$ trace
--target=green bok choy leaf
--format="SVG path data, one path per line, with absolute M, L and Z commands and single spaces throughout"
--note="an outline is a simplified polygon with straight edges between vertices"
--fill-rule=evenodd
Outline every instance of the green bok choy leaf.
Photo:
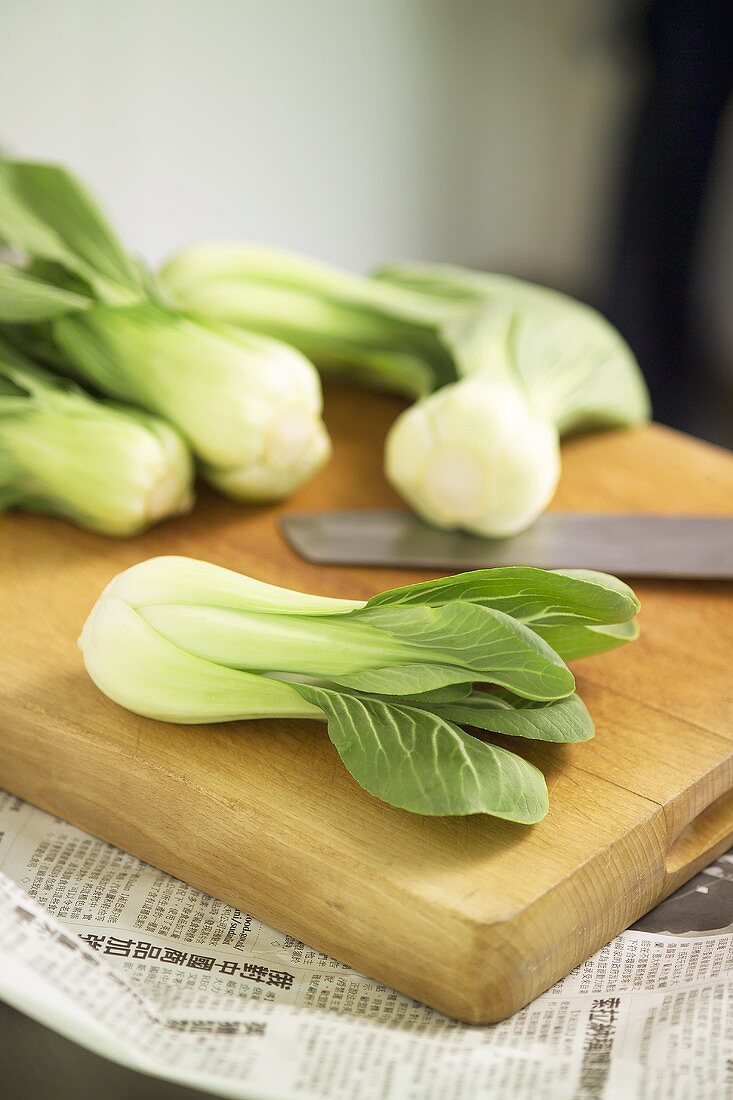
M 650 412 L 648 393 L 633 353 L 615 328 L 596 310 L 562 293 L 507 276 L 475 271 L 451 265 L 410 264 L 387 266 L 377 272 L 375 278 L 401 290 L 424 294 L 444 310 L 449 303 L 466 306 L 466 312 L 443 325 L 443 337 L 452 352 L 459 376 L 474 374 L 505 360 L 525 389 L 533 406 L 563 434 L 575 430 L 632 425 L 648 419 Z

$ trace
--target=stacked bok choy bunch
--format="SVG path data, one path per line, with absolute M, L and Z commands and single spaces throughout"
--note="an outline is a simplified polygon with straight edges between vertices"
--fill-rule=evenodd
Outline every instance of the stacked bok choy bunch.
M 216 488 L 238 499 L 253 501 L 277 499 L 289 493 L 326 461 L 330 445 L 321 419 L 322 395 L 317 371 L 298 350 L 265 336 L 206 319 L 197 319 L 163 302 L 146 270 L 129 255 L 90 196 L 70 174 L 52 165 L 0 161 L 0 239 L 23 259 L 23 264 L 0 263 L 0 324 L 11 343 L 56 372 L 70 376 L 102 395 L 154 413 L 139 422 L 159 425 L 158 434 L 177 444 L 168 448 L 168 461 L 176 461 L 181 494 L 172 512 L 190 500 L 190 461 L 185 447 L 190 448 L 198 460 L 202 476 Z M 113 448 L 105 449 L 101 434 L 97 460 L 103 468 L 113 461 Z M 134 440 L 128 439 L 127 464 L 134 462 Z M 69 499 L 66 514 L 83 515 Z M 68 432 L 64 447 L 73 447 L 73 433 Z M 34 496 L 38 508 L 43 505 L 44 493 Z M 113 509 L 115 488 L 111 488 L 108 506 Z M 120 513 L 119 532 L 128 530 Z M 94 481 L 93 462 L 88 469 L 90 484 Z
M 508 568 L 479 571 L 385 591 L 366 602 L 309 595 L 268 585 L 208 563 L 180 557 L 152 558 L 121 573 L 103 590 L 79 637 L 87 670 L 98 687 L 114 701 L 140 714 L 165 721 L 199 723 L 269 717 L 325 719 L 330 737 L 350 774 L 371 794 L 402 809 L 433 816 L 484 813 L 522 823 L 537 823 L 549 809 L 545 778 L 536 767 L 508 749 L 464 732 L 464 725 L 512 737 L 563 743 L 584 741 L 593 736 L 593 725 L 564 660 L 602 652 L 635 638 L 638 602 L 632 590 L 613 577 L 593 572 Z
M 484 536 L 508 537 L 526 528 L 546 507 L 554 494 L 560 471 L 559 437 L 571 431 L 636 424 L 647 418 L 649 409 L 646 387 L 630 349 L 613 327 L 592 309 L 564 295 L 511 278 L 447 266 L 411 265 L 385 268 L 372 278 L 351 276 L 315 262 L 263 247 L 224 243 L 190 247 L 171 259 L 161 272 L 161 282 L 174 301 L 198 314 L 284 339 L 308 355 L 322 370 L 344 372 L 358 383 L 405 394 L 416 402 L 396 420 L 387 440 L 385 462 L 388 479 L 422 517 L 441 527 L 458 527 Z

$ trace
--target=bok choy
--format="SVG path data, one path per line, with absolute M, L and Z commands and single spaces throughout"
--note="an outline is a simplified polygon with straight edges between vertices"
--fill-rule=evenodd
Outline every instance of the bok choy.
M 267 717 L 315 718 L 327 721 L 328 733 L 349 773 L 372 795 L 401 808 L 422 814 L 452 815 L 482 812 L 526 824 L 540 820 L 547 811 L 547 790 L 541 771 L 509 749 L 466 733 L 464 726 L 515 737 L 566 743 L 587 740 L 595 731 L 564 658 L 609 649 L 635 637 L 638 602 L 632 590 L 611 576 L 587 572 L 551 572 L 523 567 L 484 570 L 383 592 L 366 602 L 314 596 L 275 587 L 204 562 L 173 557 L 149 559 L 118 575 L 101 594 L 84 627 L 79 642 L 90 677 L 109 698 L 137 713 L 170 722 L 200 723 Z
M 52 325 L 53 340 L 65 357 L 68 372 L 109 395 L 137 403 L 166 417 L 181 430 L 198 458 L 203 477 L 217 489 L 237 499 L 255 501 L 278 499 L 290 493 L 324 463 L 331 447 L 321 418 L 322 398 L 318 376 L 310 363 L 295 349 L 266 337 L 172 313 L 152 302 L 119 308 L 100 305 L 57 318 Z
M 71 381 L 51 376 L 0 341 L 0 511 L 11 507 L 63 516 L 93 531 L 116 536 L 134 535 L 162 518 L 188 511 L 192 503 L 192 461 L 185 444 L 173 427 L 151 414 L 130 407 L 95 401 Z
M 618 333 L 594 310 L 564 295 L 517 280 L 453 267 L 412 265 L 386 268 L 371 279 L 356 277 L 275 250 L 232 244 L 207 244 L 185 249 L 170 260 L 161 273 L 162 283 L 175 302 L 200 314 L 284 338 L 305 352 L 326 372 L 338 365 L 360 384 L 393 390 L 418 399 L 396 422 L 387 441 L 386 472 L 389 479 L 421 516 L 440 527 L 459 527 L 485 536 L 506 537 L 526 528 L 550 503 L 559 475 L 559 437 L 574 430 L 635 424 L 649 416 L 647 392 L 634 357 Z
M 109 397 L 133 403 L 165 417 L 180 430 L 200 461 L 203 476 L 219 489 L 236 498 L 255 501 L 280 498 L 294 490 L 325 461 L 331 448 L 321 417 L 322 402 L 320 381 L 312 364 L 299 351 L 271 338 L 207 320 L 198 320 L 164 304 L 143 267 L 128 254 L 89 195 L 71 175 L 52 165 L 0 161 L 0 237 L 31 262 L 26 270 L 5 264 L 0 271 L 0 322 L 13 327 L 12 338 L 44 354 L 53 368 L 88 384 Z

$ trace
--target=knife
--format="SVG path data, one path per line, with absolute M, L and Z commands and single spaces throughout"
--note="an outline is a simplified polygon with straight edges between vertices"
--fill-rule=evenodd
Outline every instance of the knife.
M 316 563 L 435 569 L 457 571 L 507 565 L 527 565 L 548 568 L 586 568 L 636 577 L 733 579 L 733 517 L 573 513 L 550 512 L 543 515 L 528 531 L 509 539 L 489 539 L 430 527 L 411 513 L 394 510 L 324 511 L 292 515 L 281 520 L 281 529 L 287 541 L 304 559 Z

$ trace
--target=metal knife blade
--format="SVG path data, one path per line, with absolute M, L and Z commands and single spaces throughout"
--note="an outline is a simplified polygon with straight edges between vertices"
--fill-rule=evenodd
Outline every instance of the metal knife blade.
M 529 530 L 510 539 L 487 539 L 453 531 L 444 531 L 428 526 L 410 512 L 364 510 L 322 512 L 291 515 L 280 521 L 283 534 L 296 552 L 309 561 L 327 564 L 346 564 L 459 571 L 506 565 L 529 565 L 547 568 L 587 568 L 635 577 L 733 579 L 733 517 L 637 515 L 550 512 L 543 515 Z

